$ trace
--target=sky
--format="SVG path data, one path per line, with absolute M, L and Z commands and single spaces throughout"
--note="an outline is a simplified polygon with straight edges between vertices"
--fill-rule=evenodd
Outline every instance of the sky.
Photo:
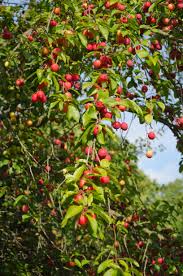
M 176 148 L 176 139 L 173 134 L 166 126 L 160 136 L 157 132 L 162 128 L 162 124 L 158 123 L 159 124 L 153 123 L 153 130 L 156 134 L 157 138 L 151 142 L 151 148 L 155 150 L 156 154 L 149 160 L 145 155 L 145 154 L 139 157 L 139 167 L 143 170 L 146 175 L 150 176 L 151 179 L 156 180 L 160 184 L 166 184 L 171 181 L 173 181 L 178 178 L 182 178 L 183 180 L 183 175 L 179 173 L 179 163 L 181 155 Z M 145 138 L 146 134 L 145 126 L 139 123 L 138 119 L 135 119 L 133 122 L 127 135 L 127 139 L 134 144 L 136 140 L 142 137 Z M 127 122 L 130 122 L 131 116 L 130 114 L 126 119 Z M 163 144 L 163 151 L 160 151 L 159 146 Z M 148 131 L 151 128 L 149 127 Z

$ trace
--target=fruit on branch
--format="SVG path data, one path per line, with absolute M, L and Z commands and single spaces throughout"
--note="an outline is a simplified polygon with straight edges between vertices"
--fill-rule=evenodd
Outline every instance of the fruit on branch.
M 122 3 L 117 3 L 116 5 L 116 9 L 121 10 L 119 11 L 124 11 L 126 9 L 125 5 L 121 4 Z
M 52 169 L 50 165 L 46 165 L 45 167 L 45 171 L 49 173 Z
M 91 170 L 85 170 L 83 173 L 84 177 L 89 179 L 93 179 L 94 178 L 93 173 L 93 171 Z
M 81 178 L 79 182 L 79 187 L 82 188 L 84 188 L 82 187 L 86 184 L 86 180 L 82 178 Z
M 66 91 L 72 88 L 72 83 L 67 81 L 68 82 L 63 82 L 63 86 Z
M 97 124 L 94 128 L 93 132 L 94 136 L 97 136 L 99 132 L 100 126 L 98 125 Z
M 108 176 L 102 176 L 101 178 L 100 176 L 100 181 L 102 184 L 106 184 L 110 183 L 110 177 Z
M 34 39 L 32 35 L 28 35 L 27 38 L 29 41 L 30 42 L 32 42 Z
M 54 139 L 54 144 L 58 146 L 60 146 L 62 143 L 60 139 Z
M 136 243 L 137 248 L 142 248 L 144 246 L 144 242 L 142 241 L 140 241 Z
M 3 30 L 2 35 L 3 39 L 9 40 L 10 39 L 13 37 L 12 33 L 7 29 L 9 28 L 5 26 Z
M 112 125 L 114 129 L 119 129 L 121 127 L 121 123 L 116 121 L 117 122 L 113 122 Z
M 102 148 L 98 150 L 98 155 L 100 159 L 104 159 L 108 154 L 108 151 L 104 148 Z
M 86 225 L 88 221 L 87 217 L 85 215 L 81 215 L 78 221 L 78 224 L 81 225 Z
M 176 120 L 176 124 L 179 128 L 183 128 L 183 117 L 179 117 L 181 118 L 176 118 L 176 119 L 175 122 Z
M 168 25 L 170 22 L 170 18 L 163 18 L 162 21 L 164 25 Z
M 85 106 L 85 110 L 87 110 L 94 105 L 91 103 L 86 103 Z
M 130 38 L 126 37 L 124 39 L 124 45 L 129 45 L 131 42 Z
M 177 8 L 179 9 L 183 9 L 183 2 L 181 2 L 177 4 Z
M 169 3 L 171 4 L 167 4 L 169 5 L 167 6 L 170 11 L 173 11 L 175 9 L 175 5 L 173 3 Z
M 82 200 L 83 198 L 82 194 L 80 193 L 74 196 L 74 202 L 76 202 L 76 203 Z
M 27 120 L 26 123 L 27 126 L 31 127 L 33 125 L 33 121 L 31 120 Z
M 39 90 L 37 92 L 32 95 L 31 100 L 34 104 L 35 103 L 39 101 L 40 102 L 45 103 L 47 100 L 47 98 L 44 92 L 45 91 Z
M 109 154 L 108 153 L 104 159 L 110 161 L 111 161 L 111 155 Z
M 164 262 L 164 258 L 161 257 L 157 259 L 158 264 L 163 264 Z
M 134 62 L 132 60 L 128 60 L 127 62 L 127 66 L 130 68 L 134 67 Z
M 143 85 L 141 89 L 142 92 L 145 93 L 148 91 L 148 87 L 145 85 Z
M 147 1 L 148 2 L 145 2 L 143 6 L 143 10 L 144 12 L 148 12 L 149 7 L 151 6 L 151 2 Z
M 72 261 L 68 261 L 70 262 L 67 262 L 67 266 L 70 267 L 75 267 L 76 265 L 76 263 Z
M 85 149 L 85 154 L 87 155 L 91 155 L 93 151 L 92 147 L 91 146 L 87 146 Z
M 50 52 L 48 48 L 47 47 L 43 47 L 41 51 L 43 56 L 48 56 L 49 52 Z
M 53 27 L 54 27 L 58 25 L 57 21 L 53 20 L 50 21 L 50 26 Z
M 128 23 L 128 18 L 126 17 L 122 17 L 121 19 L 120 17 L 120 22 L 125 24 Z
M 98 79 L 98 83 L 102 83 L 110 81 L 109 80 L 109 78 L 107 74 L 103 73 L 104 74 L 100 74 Z
M 93 65 L 94 69 L 98 69 L 101 68 L 102 62 L 99 60 L 95 60 L 93 63 Z
M 61 8 L 59 7 L 55 7 L 53 11 L 54 14 L 59 16 L 61 13 Z
M 97 215 L 94 213 L 92 213 L 91 216 L 94 220 L 95 219 L 97 218 Z
M 152 158 L 153 154 L 153 151 L 152 150 L 148 150 L 146 153 L 146 157 L 148 158 Z
M 124 222 L 123 226 L 127 229 L 129 228 L 129 223 L 128 222 Z
M 128 124 L 126 122 L 122 122 L 121 125 L 121 129 L 125 131 L 128 129 Z
M 44 180 L 42 178 L 38 180 L 38 184 L 41 185 L 45 184 L 44 183 Z
M 21 208 L 22 212 L 24 213 L 28 213 L 30 208 L 29 207 L 28 205 L 24 204 Z
M 56 72 L 58 72 L 60 69 L 59 65 L 55 63 L 54 63 L 50 66 L 51 70 L 51 71 Z
M 104 106 L 103 102 L 99 101 L 98 100 L 95 104 L 96 108 L 100 110 L 104 108 Z
M 19 87 L 23 87 L 25 83 L 24 79 L 17 79 L 16 82 L 16 86 Z
M 116 93 L 120 95 L 122 94 L 123 90 L 124 89 L 120 86 L 118 86 Z
M 152 140 L 155 139 L 156 136 L 154 132 L 153 133 L 152 131 L 148 133 L 148 138 Z
M 65 75 L 65 77 L 66 81 L 71 82 L 73 77 L 72 76 L 72 75 L 68 73 L 68 74 Z

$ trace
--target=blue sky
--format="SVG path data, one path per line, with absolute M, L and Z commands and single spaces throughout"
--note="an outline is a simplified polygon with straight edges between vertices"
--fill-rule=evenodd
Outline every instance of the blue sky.
M 165 184 L 178 178 L 183 178 L 183 177 L 179 172 L 179 168 L 180 154 L 176 148 L 176 139 L 171 131 L 166 126 L 164 129 L 162 135 L 158 135 L 158 130 L 162 129 L 162 124 L 156 124 L 155 121 L 152 125 L 154 130 L 157 135 L 157 138 L 151 142 L 151 147 L 156 150 L 156 154 L 149 160 L 145 155 L 145 154 L 139 157 L 139 166 L 145 173 L 153 179 L 157 180 L 161 184 Z M 131 141 L 129 142 L 135 143 L 135 140 L 141 137 L 146 137 L 145 125 L 139 125 L 138 119 L 135 119 L 132 124 L 127 137 Z M 164 150 L 162 151 L 158 150 L 159 145 L 164 145 Z M 130 114 L 125 121 L 130 122 Z

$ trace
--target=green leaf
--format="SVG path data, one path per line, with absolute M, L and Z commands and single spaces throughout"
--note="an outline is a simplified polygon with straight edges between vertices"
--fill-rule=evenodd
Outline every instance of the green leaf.
M 115 142 L 116 140 L 117 142 L 117 137 L 115 133 L 112 131 L 110 127 L 106 126 L 105 129 L 110 138 Z
M 112 220 L 109 216 L 104 210 L 103 212 L 103 209 L 98 206 L 93 205 L 93 211 L 98 215 L 105 221 L 109 224 L 113 223 L 112 222 Z
M 107 176 L 108 174 L 106 170 L 100 167 L 97 167 L 96 170 L 97 174 L 99 174 L 103 176 Z
M 124 260 L 120 259 L 119 262 L 125 269 L 127 272 L 128 270 L 128 266 L 126 262 Z
M 148 12 L 150 12 L 148 13 L 153 12 L 154 8 L 157 4 L 158 3 L 154 3 L 149 7 Z M 155 1 L 158 2 L 160 1 Z
M 126 100 L 126 102 L 125 100 L 127 107 L 128 105 L 131 110 L 136 112 L 139 116 L 143 116 L 143 113 L 141 107 L 135 102 L 130 100 Z M 125 106 L 125 103 L 124 104 Z
M 60 90 L 60 86 L 55 76 L 53 74 L 53 78 L 52 76 L 54 84 L 56 92 L 58 92 Z
M 62 111 L 63 109 L 63 101 L 59 101 L 59 110 Z
M 112 77 L 111 76 L 110 81 L 111 89 L 114 90 L 116 89 L 118 84 L 117 83 L 116 78 Z
M 58 100 L 56 101 L 51 103 L 49 107 L 48 115 L 48 119 L 50 117 L 51 111 L 59 102 L 60 104 L 60 100 Z
M 147 124 L 151 124 L 151 123 L 153 120 L 153 115 L 152 114 L 149 114 L 145 115 L 144 119 L 145 117 L 145 121 Z
M 93 127 L 93 123 L 92 125 L 88 126 L 88 128 L 86 128 L 86 129 L 82 134 L 80 138 L 80 142 L 81 140 L 83 144 L 86 144 L 88 136 L 90 132 Z
M 59 53 L 60 58 L 62 59 L 65 64 L 67 61 L 67 57 L 64 52 L 60 52 L 62 53 Z
M 104 191 L 102 187 L 97 186 L 93 184 L 94 189 L 95 187 L 94 194 L 94 198 L 99 201 L 105 202 Z
M 114 269 L 112 268 L 110 269 L 109 270 L 105 272 L 103 276 L 121 276 L 125 274 L 122 274 L 118 269 Z M 116 266 L 115 264 L 116 268 L 118 268 L 117 265 Z
M 6 165 L 8 165 L 9 161 L 10 160 L 2 160 L 4 161 L 0 161 L 0 168 Z
M 83 173 L 86 168 L 85 164 L 84 166 L 83 164 L 82 166 L 78 168 L 75 172 L 73 176 L 73 179 L 77 182 L 81 177 Z
M 164 103 L 159 101 L 158 103 L 157 101 L 157 104 L 161 109 L 163 113 L 165 111 L 165 107 Z
M 80 116 L 80 114 L 77 108 L 73 105 L 69 105 L 68 107 L 67 116 L 69 120 L 73 119 L 74 120 L 77 122 L 79 122 Z
M 49 109 L 50 107 L 50 110 L 54 108 L 60 101 L 61 100 L 57 100 L 57 101 L 51 103 Z
M 67 191 L 67 192 L 63 194 L 61 201 L 61 205 L 62 204 L 66 201 L 66 199 L 76 194 L 76 192 L 74 191 Z
M 106 260 L 100 264 L 97 271 L 99 274 L 105 270 L 106 268 L 111 267 L 112 264 L 114 264 L 114 261 L 111 259 L 107 260 Z
M 78 259 L 74 259 L 74 261 L 79 268 L 82 268 L 82 264 L 81 263 Z
M 40 81 L 42 78 L 44 71 L 43 69 L 37 69 L 36 72 L 38 80 Z
M 132 274 L 128 272 L 124 272 L 123 271 L 122 276 L 132 276 Z
M 6 187 L 0 187 L 0 198 L 4 196 L 6 192 Z
M 129 272 L 133 272 L 134 274 L 134 275 L 138 276 L 142 276 L 143 274 L 138 271 L 137 269 L 133 268 L 129 268 Z M 131 274 L 130 273 L 130 275 L 131 275 Z
M 140 58 L 144 58 L 149 56 L 149 52 L 145 50 L 140 50 L 136 51 L 137 56 Z
M 131 263 L 135 265 L 137 267 L 139 267 L 139 265 L 137 261 L 131 258 L 125 258 L 127 257 L 123 258 L 123 260 L 127 260 L 126 261 Z
M 96 237 L 97 237 L 97 234 L 98 224 L 96 219 L 92 217 L 91 216 L 90 214 L 86 214 L 86 215 L 88 219 L 89 223 L 92 233 L 93 236 Z
M 114 0 L 110 0 L 110 4 L 112 5 L 118 2 L 119 1 Z
M 93 194 L 89 194 L 88 198 L 87 199 L 87 205 L 90 206 L 92 205 L 93 201 Z
M 98 25 L 99 29 L 106 41 L 108 40 L 109 32 L 108 28 L 107 27 L 102 25 Z
M 30 214 L 26 214 L 22 215 L 22 221 L 25 222 L 29 220 L 30 220 L 31 216 Z
M 82 212 L 83 208 L 83 206 L 81 206 L 71 205 L 67 211 L 67 212 L 61 224 L 61 226 L 63 229 L 66 225 L 68 220 L 69 219 L 77 215 Z
M 19 195 L 14 202 L 14 206 L 17 206 L 19 202 L 23 200 L 27 200 L 27 197 L 24 195 Z
M 83 260 L 81 261 L 82 267 L 85 265 L 90 263 L 90 261 L 88 260 Z
M 92 86 L 94 84 L 91 82 L 86 82 L 82 84 L 82 88 L 83 90 L 87 88 Z
M 86 47 L 88 42 L 87 41 L 86 35 L 85 37 L 82 33 L 78 33 L 78 36 L 83 46 Z
M 83 118 L 82 117 L 84 127 L 88 125 L 92 120 L 97 120 L 97 114 L 96 110 L 94 106 L 92 106 L 88 109 L 86 109 L 88 110 L 84 113 Z
M 103 168 L 109 168 L 110 166 L 110 162 L 106 159 L 102 159 L 100 162 L 100 166 Z
M 101 132 L 103 131 L 99 132 L 97 136 L 97 140 L 99 143 L 103 145 L 104 143 L 105 145 L 105 140 L 103 132 Z

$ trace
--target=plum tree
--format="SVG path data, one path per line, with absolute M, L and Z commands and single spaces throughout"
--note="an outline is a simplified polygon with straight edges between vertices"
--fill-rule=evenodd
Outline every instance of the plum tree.
M 160 202 L 143 196 L 145 189 L 142 185 L 143 176 L 137 165 L 137 149 L 126 140 L 131 124 L 126 122 L 125 113 L 138 119 L 140 124 L 144 124 L 150 128 L 152 121 L 161 122 L 172 130 L 177 139 L 177 148 L 182 152 L 182 113 L 181 105 L 182 95 L 180 75 L 182 70 L 181 35 L 181 2 L 169 1 L 94 1 L 41 1 L 30 1 L 26 8 L 2 5 L 0 21 L 1 31 L 0 43 L 1 47 L 0 64 L 0 93 L 1 101 L 0 134 L 2 143 L 0 151 L 0 180 L 1 188 L 0 192 L 2 209 L 2 252 L 1 256 L 3 265 L 0 271 L 8 276 L 14 270 L 17 276 L 22 274 L 43 275 L 68 275 L 70 270 L 75 275 L 136 275 L 181 275 L 183 271 L 179 233 L 170 221 L 175 207 L 165 201 Z M 146 148 L 153 141 L 149 141 L 145 149 L 147 157 L 151 159 L 153 151 Z M 156 137 L 153 131 L 143 136 L 152 140 Z M 183 166 L 180 162 L 180 171 Z

